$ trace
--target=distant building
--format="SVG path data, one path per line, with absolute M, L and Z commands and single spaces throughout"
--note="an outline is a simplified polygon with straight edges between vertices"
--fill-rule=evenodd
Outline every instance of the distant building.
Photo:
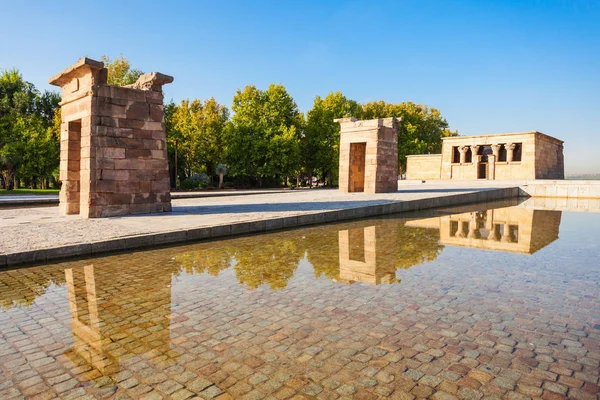
M 525 132 L 477 136 L 459 136 L 443 138 L 442 150 L 441 154 L 407 156 L 407 179 L 424 180 L 446 179 L 465 180 L 485 179 L 490 180 L 564 179 L 564 168 L 563 141 L 539 132 Z

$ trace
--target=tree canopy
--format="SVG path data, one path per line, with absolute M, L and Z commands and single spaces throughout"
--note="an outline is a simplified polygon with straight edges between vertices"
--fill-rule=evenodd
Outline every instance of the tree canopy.
M 450 131 L 448 122 L 436 108 L 412 102 L 392 103 L 376 101 L 361 104 L 338 91 L 315 97 L 312 108 L 303 116 L 292 96 L 282 84 L 271 84 L 265 90 L 250 84 L 237 90 L 232 100 L 231 108 L 219 103 L 212 97 L 204 99 L 185 99 L 177 103 L 171 101 L 164 105 L 166 134 L 172 185 L 179 183 L 188 188 L 214 184 L 246 187 L 312 184 L 315 179 L 322 184 L 332 186 L 337 185 L 339 157 L 340 127 L 333 119 L 347 117 L 368 119 L 400 116 L 398 148 L 400 173 L 405 170 L 407 154 L 440 153 L 442 137 L 458 135 L 456 131 Z M 53 183 L 59 161 L 60 111 L 57 106 L 61 96 L 54 92 L 39 92 L 34 85 L 24 80 L 16 69 L 1 71 L 0 80 L 0 179 L 3 187 L 12 187 L 19 184 L 32 187 L 44 186 Z M 121 86 L 134 83 L 143 72 L 133 67 L 124 55 L 115 58 L 101 57 L 108 69 L 108 84 Z M 219 164 L 227 169 L 226 177 L 216 170 Z
M 108 85 L 123 86 L 135 83 L 139 77 L 144 73 L 140 70 L 132 68 L 128 59 L 122 55 L 113 59 L 106 55 L 103 55 L 101 59 L 108 71 Z
M 422 154 L 437 153 L 441 152 L 441 138 L 449 136 L 457 136 L 458 132 L 449 130 L 449 126 L 446 120 L 437 109 L 411 102 L 406 102 L 394 104 L 383 101 L 373 101 L 360 106 L 359 119 L 366 119 L 397 117 L 401 118 L 398 128 L 398 155 L 400 168 L 404 171 L 406 168 L 406 156 L 413 154 Z
M 54 180 L 59 162 L 59 136 L 58 129 L 61 122 L 56 123 L 56 114 L 60 97 L 57 93 L 51 92 L 40 93 L 33 84 L 24 80 L 18 70 L 11 69 L 0 72 L 0 170 L 1 186 L 6 189 L 14 189 L 17 178 L 35 187 L 39 185 L 43 188 L 47 187 L 48 183 Z

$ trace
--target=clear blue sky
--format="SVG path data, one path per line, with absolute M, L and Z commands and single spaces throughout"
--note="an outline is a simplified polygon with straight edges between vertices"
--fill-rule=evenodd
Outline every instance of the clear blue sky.
M 135 1 L 0 1 L 0 68 L 18 67 L 26 79 L 42 89 L 48 88 L 47 79 L 84 56 L 98 59 L 103 55 L 126 55 L 134 66 L 146 72 L 158 71 L 175 76 L 175 82 L 166 87 L 166 96 L 173 99 L 214 97 L 229 107 L 236 89 L 250 83 L 264 89 L 271 81 L 284 84 L 304 112 L 311 108 L 314 96 L 338 90 L 356 101 L 380 100 L 398 102 L 410 100 L 439 108 L 452 127 L 464 135 L 538 130 L 564 140 L 567 173 L 600 173 L 600 9 L 600 1 L 454 1 L 450 0 L 378 1 L 171 1 L 167 2 Z

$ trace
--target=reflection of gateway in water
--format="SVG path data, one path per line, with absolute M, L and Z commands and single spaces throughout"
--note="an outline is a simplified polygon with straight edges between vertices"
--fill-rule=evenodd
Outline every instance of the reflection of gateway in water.
M 397 236 L 396 230 L 387 225 L 384 226 L 371 226 L 362 228 L 339 231 L 339 255 L 340 269 L 339 276 L 341 282 L 350 283 L 358 281 L 377 285 L 381 283 L 396 283 L 400 281 L 395 277 L 396 267 L 396 261 L 394 249 L 384 247 L 384 236 Z
M 82 359 L 106 376 L 120 371 L 119 361 L 131 356 L 143 354 L 156 361 L 161 361 L 170 350 L 171 271 L 154 269 L 151 275 L 132 277 L 128 272 L 111 268 L 95 268 L 92 264 L 81 268 L 66 269 L 65 271 L 72 324 L 73 348 L 64 354 L 72 360 Z
M 548 245 L 558 238 L 559 228 L 562 213 L 558 211 L 536 210 L 517 207 L 500 208 L 452 215 L 407 222 L 407 226 L 439 228 L 440 236 L 440 244 L 444 245 L 470 247 L 483 249 L 516 252 L 532 254 Z

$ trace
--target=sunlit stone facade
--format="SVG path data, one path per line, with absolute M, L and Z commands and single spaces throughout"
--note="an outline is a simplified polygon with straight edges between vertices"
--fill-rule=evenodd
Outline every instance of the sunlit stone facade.
M 83 57 L 76 63 L 50 79 L 49 83 L 62 88 L 61 114 L 62 118 L 61 135 L 60 179 L 62 183 L 59 208 L 61 215 L 78 214 L 84 217 L 99 217 L 119 215 L 171 211 L 170 187 L 164 122 L 162 85 L 172 82 L 172 77 L 155 72 L 142 75 L 135 84 L 126 87 L 108 86 L 107 81 L 108 72 L 103 63 Z
M 545 179 L 564 179 L 564 168 L 563 141 L 538 132 L 519 133 L 502 134 L 479 136 L 460 136 L 443 138 L 442 150 L 441 154 L 407 156 L 407 179 L 428 180 L 442 179 L 469 180 L 483 179 L 490 180 L 522 180 Z
M 396 118 L 386 118 L 360 121 L 354 118 L 343 118 L 334 120 L 340 123 L 341 128 L 340 137 L 339 182 L 339 190 L 343 192 L 361 192 L 370 193 L 393 192 L 397 191 L 398 167 L 398 131 Z

